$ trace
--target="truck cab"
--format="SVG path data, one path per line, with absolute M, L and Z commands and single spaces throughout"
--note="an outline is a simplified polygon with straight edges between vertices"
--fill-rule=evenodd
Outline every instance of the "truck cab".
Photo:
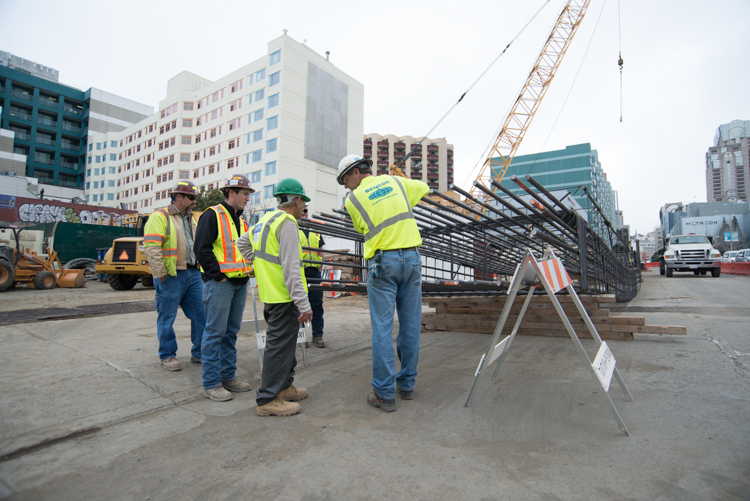
M 705 275 L 709 270 L 713 277 L 719 277 L 721 272 L 721 255 L 719 251 L 713 248 L 711 242 L 706 236 L 693 234 L 675 235 L 668 239 L 664 255 L 664 269 L 667 277 L 672 277 L 674 272 L 692 272 L 696 275 Z

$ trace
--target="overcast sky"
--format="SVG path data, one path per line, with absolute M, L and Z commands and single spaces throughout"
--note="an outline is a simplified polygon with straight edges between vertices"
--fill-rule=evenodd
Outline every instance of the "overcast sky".
M 186 69 L 213 81 L 265 54 L 267 42 L 288 30 L 288 35 L 323 55 L 330 50 L 332 63 L 365 85 L 365 132 L 419 136 L 426 134 L 543 5 L 541 14 L 430 137 L 444 137 L 454 145 L 456 183 L 468 188 L 541 48 L 563 4 L 562 0 L 482 0 L 318 1 L 300 1 L 94 0 L 0 0 L 0 49 L 59 70 L 61 83 L 84 89 L 94 87 L 156 107 L 165 96 L 167 80 Z M 658 225 L 658 207 L 668 202 L 705 202 L 705 156 L 718 126 L 736 119 L 750 120 L 750 29 L 750 0 L 594 0 L 517 154 L 526 155 L 586 142 L 596 149 L 632 231 L 648 232 Z M 623 120 L 620 124 L 620 76 L 617 60 L 620 49 L 624 60 L 622 92 Z

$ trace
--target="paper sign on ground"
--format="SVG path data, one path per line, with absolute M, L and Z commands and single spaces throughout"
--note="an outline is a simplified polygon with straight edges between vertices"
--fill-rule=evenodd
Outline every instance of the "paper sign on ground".
M 605 391 L 608 392 L 612 376 L 615 368 L 616 362 L 606 342 L 602 341 L 600 347 L 592 365 L 595 373 Z

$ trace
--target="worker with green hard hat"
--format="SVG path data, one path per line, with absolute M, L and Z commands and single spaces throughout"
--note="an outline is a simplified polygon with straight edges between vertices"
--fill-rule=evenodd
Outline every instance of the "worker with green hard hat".
M 305 204 L 310 201 L 302 184 L 297 179 L 287 178 L 277 182 L 273 193 L 277 203 L 277 209 L 265 213 L 255 225 L 237 241 L 237 247 L 244 257 L 252 262 L 258 284 L 260 298 L 264 305 L 264 317 L 268 325 L 266 336 L 266 347 L 264 355 L 261 386 L 256 392 L 257 412 L 258 416 L 289 416 L 299 413 L 301 408 L 297 401 L 302 400 L 308 396 L 307 389 L 293 386 L 296 363 L 295 353 L 299 324 L 311 320 L 313 314 L 307 295 L 307 285 L 302 265 L 302 252 L 297 221 L 302 217 Z

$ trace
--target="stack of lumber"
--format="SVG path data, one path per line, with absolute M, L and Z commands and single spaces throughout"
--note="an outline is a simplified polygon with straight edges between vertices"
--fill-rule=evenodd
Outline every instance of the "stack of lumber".
M 321 252 L 321 256 L 323 259 L 323 265 L 331 267 L 335 270 L 341 270 L 341 280 L 354 280 L 356 268 L 341 266 L 336 266 L 337 263 L 342 263 L 355 265 L 359 264 L 354 256 L 346 256 L 337 254 Z M 341 252 L 352 252 L 346 249 L 338 251 Z M 326 279 L 331 277 L 322 277 Z
M 507 296 L 495 297 L 441 297 L 425 298 L 424 303 L 435 309 L 435 313 L 422 313 L 422 330 L 427 331 L 452 331 L 486 333 L 493 333 L 506 302 Z M 624 316 L 611 316 L 607 305 L 616 302 L 614 295 L 583 295 L 579 297 L 602 340 L 632 340 L 635 333 L 686 335 L 686 327 L 674 326 L 647 326 L 644 317 Z M 538 295 L 531 300 L 519 328 L 518 335 L 525 335 L 559 337 L 568 337 L 569 335 L 548 296 Z M 558 299 L 571 324 L 580 338 L 593 338 L 586 326 L 571 297 L 566 295 L 557 295 Z M 503 330 L 503 335 L 509 335 L 517 319 L 526 296 L 519 294 L 515 300 Z

